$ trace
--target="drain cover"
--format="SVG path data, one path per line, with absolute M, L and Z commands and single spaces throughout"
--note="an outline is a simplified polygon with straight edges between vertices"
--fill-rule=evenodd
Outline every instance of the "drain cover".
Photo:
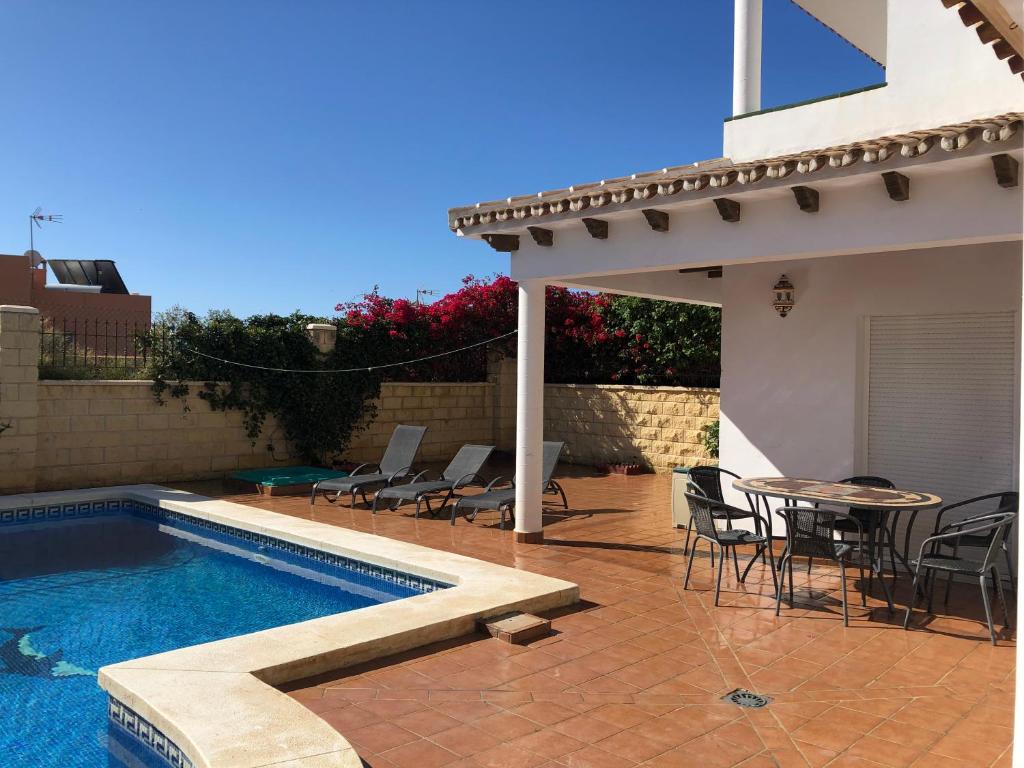
M 770 703 L 771 699 L 765 696 L 748 691 L 744 689 L 737 689 L 723 697 L 723 700 L 745 708 L 761 708 Z

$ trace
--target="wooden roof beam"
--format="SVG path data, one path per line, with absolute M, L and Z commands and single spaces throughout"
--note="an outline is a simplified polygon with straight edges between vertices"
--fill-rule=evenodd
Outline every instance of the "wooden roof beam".
M 669 214 L 663 211 L 652 209 L 642 209 L 642 212 L 652 230 L 658 232 L 669 232 Z
M 887 191 L 890 198 L 895 201 L 906 201 L 910 199 L 910 179 L 906 176 L 900 173 L 893 171 L 882 173 L 882 177 Z
M 608 239 L 609 225 L 606 220 L 594 218 L 583 218 L 582 221 L 590 235 L 595 239 L 603 240 Z
M 481 236 L 495 251 L 502 252 L 514 252 L 518 250 L 519 246 L 519 236 L 512 234 L 492 234 L 488 233 Z
M 800 210 L 809 213 L 815 213 L 819 211 L 820 196 L 817 190 L 813 188 L 805 186 L 795 186 L 791 188 Z
M 549 229 L 533 226 L 528 226 L 527 229 L 535 242 L 538 246 L 547 247 L 553 246 L 553 231 Z
M 1013 157 L 1008 154 L 1003 153 L 991 156 L 997 182 L 1001 187 L 1008 188 L 1018 187 L 1019 183 L 1020 170 L 1018 161 Z
M 741 207 L 740 203 L 734 200 L 727 198 L 715 198 L 714 202 L 723 221 L 731 223 L 736 223 L 740 221 Z

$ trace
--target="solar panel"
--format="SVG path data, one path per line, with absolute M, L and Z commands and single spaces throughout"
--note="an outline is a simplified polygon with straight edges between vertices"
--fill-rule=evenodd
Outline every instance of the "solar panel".
M 60 284 L 68 285 L 91 286 L 100 286 L 103 293 L 127 294 L 128 291 L 117 269 L 114 260 L 57 260 L 49 259 L 47 262 Z

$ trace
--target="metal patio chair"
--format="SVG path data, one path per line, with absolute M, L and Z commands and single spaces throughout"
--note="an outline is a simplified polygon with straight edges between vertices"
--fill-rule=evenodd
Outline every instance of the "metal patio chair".
M 714 521 L 725 519 L 722 515 L 733 509 L 723 502 L 711 499 L 702 494 L 685 492 L 690 509 L 691 520 L 696 530 L 696 537 L 690 550 L 683 590 L 688 588 L 694 557 L 698 542 L 702 540 L 707 541 L 711 548 L 711 566 L 715 568 L 715 546 L 719 549 L 715 594 L 715 607 L 719 605 L 723 565 L 726 558 L 726 550 L 732 549 L 734 564 L 736 561 L 735 550 L 737 546 L 753 544 L 757 547 L 741 576 L 737 570 L 737 578 L 740 584 L 744 582 L 752 566 L 760 555 L 767 551 L 773 581 L 778 584 L 773 554 L 770 541 L 766 536 L 740 529 L 719 530 Z
M 872 555 L 876 554 L 875 546 L 878 542 L 879 536 L 883 537 L 880 543 L 884 546 L 885 539 L 888 535 L 888 512 L 849 507 L 847 513 L 853 519 L 837 518 L 835 522 L 835 529 L 840 535 L 841 540 L 845 542 L 847 534 L 866 534 L 866 538 L 859 541 L 861 548 L 867 544 Z M 863 475 L 850 477 L 837 481 L 841 483 L 875 488 L 892 489 L 896 487 L 892 481 L 878 476 Z M 871 569 L 868 574 L 867 590 L 869 594 L 873 591 L 874 569 Z M 810 567 L 810 558 L 807 565 Z M 884 556 L 879 554 L 879 558 Z M 895 574 L 895 564 L 893 568 Z
M 369 505 L 366 492 L 378 488 L 392 485 L 396 480 L 406 477 L 413 471 L 413 465 L 427 427 L 420 426 L 398 425 L 393 432 L 383 456 L 379 464 L 365 463 L 358 466 L 346 477 L 319 481 L 312 486 L 310 504 L 314 505 L 318 493 L 322 493 L 327 502 L 334 503 L 344 494 L 350 494 L 351 500 L 350 505 L 354 507 L 357 493 L 362 496 L 363 503 Z M 328 493 L 334 492 L 333 499 Z
M 1019 493 L 1010 491 L 983 495 L 943 507 L 937 512 L 932 535 L 937 535 L 942 529 L 942 518 L 946 513 L 956 509 L 995 502 L 995 508 L 987 514 L 1008 513 L 1019 513 Z M 1013 527 L 1012 523 L 1004 529 L 1000 545 L 1006 565 L 1012 595 L 1016 597 L 1017 593 L 1015 569 L 1010 555 L 1009 542 Z M 943 542 L 939 546 L 953 547 L 955 551 L 962 547 L 981 549 L 988 549 L 995 532 L 982 536 L 964 536 L 954 545 Z M 943 603 L 948 604 L 953 579 L 951 574 L 947 580 Z M 983 514 L 978 509 L 970 518 L 976 518 Z
M 725 521 L 727 529 L 731 529 L 733 520 L 753 520 L 756 534 L 770 539 L 771 524 L 758 513 L 756 503 L 747 498 L 750 509 L 746 510 L 725 503 L 722 482 L 722 477 L 740 479 L 739 475 L 717 466 L 699 466 L 689 469 L 687 486 L 707 498 L 720 504 L 711 510 L 715 520 Z M 687 527 L 687 532 L 684 544 L 684 554 L 688 553 L 693 525 L 692 521 Z M 734 549 L 733 556 L 737 579 L 739 576 L 738 563 Z M 767 527 L 762 530 L 762 523 Z
M 461 447 L 437 480 L 428 480 L 429 470 L 422 471 L 406 484 L 389 486 L 381 489 L 374 496 L 372 510 L 375 515 L 380 501 L 387 501 L 390 509 L 397 509 L 404 501 L 415 502 L 415 517 L 418 518 L 421 504 L 425 504 L 428 513 L 435 516 L 442 511 L 458 490 L 474 482 L 483 485 L 484 481 L 479 472 L 493 451 L 495 446 L 466 444 Z M 431 508 L 430 497 L 445 494 L 444 500 L 436 512 Z
M 786 521 L 787 546 L 781 561 L 780 575 L 776 600 L 776 615 L 780 614 L 783 590 L 788 578 L 789 605 L 793 608 L 794 598 L 792 557 L 797 556 L 806 557 L 810 560 L 822 560 L 834 562 L 839 566 L 840 572 L 844 627 L 849 625 L 848 596 L 846 578 L 846 566 L 854 564 L 851 556 L 857 551 L 853 545 L 835 539 L 836 521 L 841 518 L 850 521 L 858 534 L 858 539 L 863 541 L 863 532 L 857 519 L 843 512 L 815 507 L 783 507 L 776 510 Z M 860 573 L 862 587 L 864 583 L 864 553 L 862 551 L 856 563 Z M 886 588 L 886 595 L 889 612 L 894 609 L 891 598 Z M 862 589 L 862 605 L 866 606 L 866 592 Z
M 1010 619 L 998 565 L 999 554 L 1007 536 L 1017 517 L 1017 512 L 997 512 L 964 519 L 948 524 L 921 543 L 917 560 L 911 561 L 914 566 L 914 577 L 911 600 L 903 622 L 904 629 L 908 628 L 922 569 L 926 570 L 927 613 L 931 613 L 936 572 L 945 572 L 950 580 L 955 575 L 967 575 L 978 578 L 991 641 L 994 646 L 997 642 L 986 581 L 991 575 L 1003 609 L 1004 627 L 1010 628 Z M 967 542 L 988 540 L 983 560 L 970 560 L 959 555 L 960 546 L 973 546 Z M 943 549 L 952 547 L 952 552 L 947 553 Z
M 514 523 L 515 487 L 515 477 L 507 487 L 500 487 L 506 479 L 499 477 L 493 480 L 485 487 L 484 492 L 470 496 L 462 496 L 452 505 L 451 525 L 454 525 L 459 511 L 466 511 L 465 518 L 470 522 L 474 521 L 480 510 L 499 510 L 499 528 L 504 529 L 506 512 Z M 542 494 L 560 495 L 562 507 L 568 509 L 567 501 L 564 489 L 552 478 L 565 442 L 544 441 L 543 446 L 542 469 Z

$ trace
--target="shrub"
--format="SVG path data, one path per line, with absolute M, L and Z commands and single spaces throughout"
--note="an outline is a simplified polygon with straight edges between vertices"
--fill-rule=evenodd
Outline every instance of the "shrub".
M 607 383 L 717 386 L 719 370 L 720 312 L 717 308 L 572 290 L 550 286 L 546 294 L 545 376 L 551 383 Z M 378 361 L 397 361 L 417 358 L 428 352 L 451 350 L 508 333 L 517 327 L 517 285 L 505 275 L 483 280 L 470 275 L 463 280 L 463 287 L 429 305 L 418 305 L 403 299 L 386 298 L 373 291 L 360 301 L 335 306 L 353 339 L 360 334 L 371 340 Z M 383 372 L 388 380 L 423 381 L 477 381 L 485 379 L 487 351 L 481 347 L 459 354 Z M 490 350 L 509 353 L 514 349 L 514 338 L 492 345 Z
M 288 316 L 259 315 L 243 320 L 224 312 L 212 312 L 202 319 L 190 312 L 177 309 L 158 318 L 149 337 L 155 340 L 167 334 L 174 343 L 151 345 L 153 388 L 159 400 L 168 395 L 183 399 L 186 410 L 191 389 L 189 381 L 204 382 L 195 394 L 216 410 L 236 409 L 243 412 L 248 436 L 255 443 L 269 414 L 274 416 L 286 439 L 307 462 L 320 463 L 346 448 L 353 434 L 375 414 L 372 402 L 379 394 L 380 376 L 364 371 L 345 373 L 307 373 L 280 371 L 323 371 L 364 366 L 378 359 L 369 341 L 345 328 L 346 342 L 327 355 L 321 355 L 305 333 L 306 324 L 325 320 L 296 313 Z M 231 360 L 242 365 L 229 365 L 212 358 Z

